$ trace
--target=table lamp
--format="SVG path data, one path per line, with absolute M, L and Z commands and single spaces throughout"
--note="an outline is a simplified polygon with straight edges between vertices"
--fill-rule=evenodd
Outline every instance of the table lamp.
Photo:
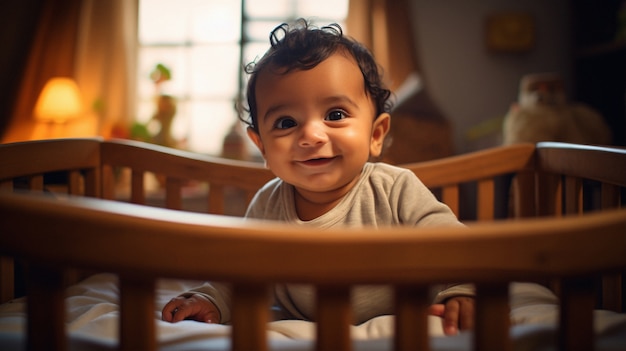
M 80 116 L 82 109 L 81 99 L 77 84 L 73 79 L 60 77 L 56 77 L 49 80 L 44 87 L 37 101 L 34 111 L 36 120 L 48 123 L 57 124 L 64 124 L 69 120 Z

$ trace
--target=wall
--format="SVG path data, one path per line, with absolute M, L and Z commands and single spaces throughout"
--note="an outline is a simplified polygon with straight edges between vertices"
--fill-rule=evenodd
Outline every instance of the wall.
M 420 0 L 411 0 L 413 23 L 418 45 L 418 55 L 424 81 L 432 97 L 453 124 L 456 152 L 461 153 L 499 144 L 498 121 L 506 113 L 510 104 L 517 99 L 519 79 L 525 74 L 551 71 L 560 72 L 564 77 L 569 91 L 571 92 L 572 76 L 570 9 L 567 0 L 552 0 L 548 1 L 534 0 L 444 0 L 440 1 Z M 535 47 L 526 54 L 496 54 L 488 52 L 484 43 L 484 20 L 489 13 L 507 11 L 528 11 L 534 15 L 536 35 Z M 465 134 L 482 130 L 486 135 L 477 139 L 469 140 Z

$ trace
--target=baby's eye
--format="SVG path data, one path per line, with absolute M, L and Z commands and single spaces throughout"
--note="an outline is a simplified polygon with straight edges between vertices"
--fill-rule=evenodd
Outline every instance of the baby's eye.
M 282 117 L 278 119 L 277 119 L 273 126 L 277 129 L 286 129 L 291 128 L 296 126 L 297 124 L 295 120 L 289 117 Z
M 341 110 L 333 110 L 327 115 L 326 120 L 335 121 L 340 120 L 345 118 L 346 116 L 345 112 Z

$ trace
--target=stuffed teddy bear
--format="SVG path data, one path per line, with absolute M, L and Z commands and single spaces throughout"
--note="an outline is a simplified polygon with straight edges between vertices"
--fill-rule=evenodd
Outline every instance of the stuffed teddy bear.
M 612 139 L 611 132 L 604 119 L 599 113 L 590 107 L 580 103 L 567 103 L 563 80 L 559 74 L 551 73 L 525 75 L 521 80 L 518 101 L 512 105 L 503 121 L 503 145 L 526 142 L 534 143 L 542 141 L 553 141 L 583 144 L 610 144 Z

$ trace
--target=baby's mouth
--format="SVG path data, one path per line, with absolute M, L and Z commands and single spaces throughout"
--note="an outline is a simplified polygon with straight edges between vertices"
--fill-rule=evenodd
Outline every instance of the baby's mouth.
M 333 161 L 336 157 L 325 157 L 321 158 L 316 158 L 305 160 L 300 163 L 302 163 L 309 166 L 314 166 L 325 165 Z

